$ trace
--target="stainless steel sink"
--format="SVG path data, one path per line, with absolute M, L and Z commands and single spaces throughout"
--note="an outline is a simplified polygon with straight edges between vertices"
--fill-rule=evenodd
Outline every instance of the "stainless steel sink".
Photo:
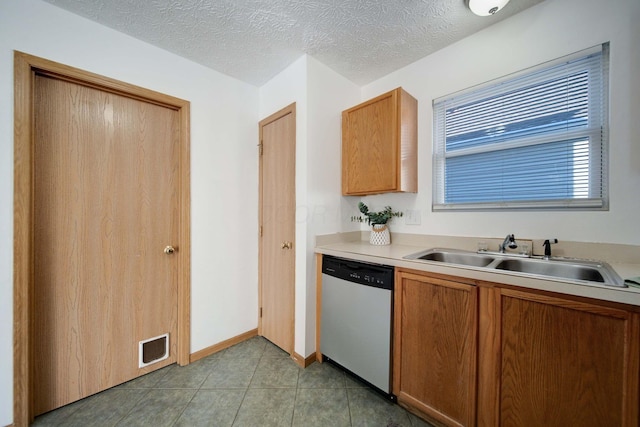
M 478 254 L 471 252 L 459 251 L 447 249 L 428 249 L 430 250 L 420 252 L 406 256 L 405 259 L 414 259 L 419 260 L 434 261 L 453 264 L 480 267 L 485 267 L 492 263 L 495 259 L 494 257 Z
M 452 249 L 445 249 L 433 248 L 408 255 L 403 258 L 408 259 L 438 262 L 483 269 L 489 269 L 498 272 L 507 272 L 532 277 L 548 277 L 595 283 L 609 286 L 622 287 L 627 287 L 622 280 L 609 265 L 603 262 L 563 258 L 547 260 L 536 258 L 525 258 L 503 254 L 496 254 L 490 255 Z
M 605 276 L 610 277 L 610 274 L 602 264 L 590 264 L 561 261 L 528 260 L 520 259 L 504 259 L 495 265 L 497 270 L 505 270 L 542 276 L 560 277 L 573 280 L 585 280 L 591 282 L 596 282 L 603 283 L 607 282 Z

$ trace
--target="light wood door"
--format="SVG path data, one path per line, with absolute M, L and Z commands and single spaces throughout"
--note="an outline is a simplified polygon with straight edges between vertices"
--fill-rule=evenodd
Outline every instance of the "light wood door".
M 260 285 L 260 310 L 259 333 L 288 353 L 293 354 L 294 336 L 294 286 L 295 252 L 294 242 L 295 232 L 295 103 L 260 122 L 260 145 L 261 149 L 260 166 L 260 226 L 259 263 Z
M 488 309 L 486 319 L 491 320 L 481 335 L 493 345 L 484 349 L 488 370 L 481 375 L 488 380 L 483 386 L 479 408 L 480 426 L 638 426 L 639 406 L 638 390 L 640 362 L 640 314 L 606 305 L 508 289 L 483 289 L 483 299 Z
M 471 285 L 424 275 L 408 271 L 399 270 L 396 275 L 395 297 L 393 388 L 399 403 L 444 425 L 453 426 L 475 426 L 478 305 L 477 288 Z
M 177 257 L 163 253 L 165 246 L 178 245 L 179 207 L 179 119 L 176 110 L 46 75 L 37 75 L 35 80 L 34 103 L 35 136 L 34 141 L 34 288 L 32 337 L 33 353 L 34 415 L 39 414 L 72 402 L 176 361 L 177 301 Z M 139 368 L 138 342 L 169 333 L 170 355 L 168 359 L 143 369 Z

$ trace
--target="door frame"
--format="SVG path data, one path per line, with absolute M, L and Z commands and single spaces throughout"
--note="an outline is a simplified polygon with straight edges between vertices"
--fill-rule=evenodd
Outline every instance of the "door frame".
M 263 119 L 259 123 L 259 207 L 258 220 L 259 231 L 258 256 L 258 335 L 262 336 L 263 331 L 261 310 L 263 305 L 262 297 L 263 283 L 263 276 L 262 253 L 263 249 L 262 240 L 263 214 L 263 193 L 264 189 L 263 184 L 263 159 L 262 155 L 263 149 L 263 127 L 287 115 L 291 114 L 293 118 L 294 148 L 297 143 L 297 138 L 296 131 L 297 127 L 296 118 L 296 102 L 293 103 Z M 291 331 L 290 356 L 294 358 L 295 352 L 295 260 L 294 262 L 294 270 L 292 273 L 292 285 L 293 307 L 291 307 L 292 321 Z M 295 231 L 294 229 L 293 244 L 293 248 L 295 252 L 297 247 L 295 240 Z M 295 147 L 294 149 L 294 170 L 295 168 Z M 294 207 L 295 205 L 296 195 L 294 191 Z M 296 254 L 294 251 L 294 261 Z
M 30 329 L 33 321 L 34 263 L 33 249 L 34 239 L 34 190 L 34 143 L 33 91 L 37 72 L 64 80 L 176 110 L 179 115 L 179 192 L 180 214 L 178 231 L 180 247 L 176 253 L 178 265 L 178 287 L 177 363 L 183 366 L 189 364 L 190 340 L 190 248 L 190 103 L 184 100 L 14 50 L 14 206 L 13 277 L 14 289 L 13 312 L 14 320 L 13 337 L 14 359 L 14 426 L 28 425 L 33 418 L 32 403 L 33 377 L 31 371 L 31 365 L 33 348 L 30 341 Z

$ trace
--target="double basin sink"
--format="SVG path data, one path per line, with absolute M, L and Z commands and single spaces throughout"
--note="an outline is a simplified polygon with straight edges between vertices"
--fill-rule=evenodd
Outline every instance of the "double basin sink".
M 403 259 L 430 261 L 484 269 L 490 269 L 496 272 L 507 272 L 530 277 L 545 278 L 556 278 L 574 281 L 592 283 L 609 286 L 622 287 L 627 287 L 624 282 L 607 263 L 594 261 L 564 258 L 554 258 L 547 260 L 540 258 L 533 258 L 497 253 L 479 253 L 450 249 L 440 249 L 434 248 L 407 255 Z

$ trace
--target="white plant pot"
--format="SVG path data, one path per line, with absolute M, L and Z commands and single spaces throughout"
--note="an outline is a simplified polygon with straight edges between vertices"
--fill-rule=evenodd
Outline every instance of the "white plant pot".
M 389 245 L 391 242 L 390 234 L 388 226 L 385 224 L 374 224 L 372 228 L 370 235 L 370 245 Z

